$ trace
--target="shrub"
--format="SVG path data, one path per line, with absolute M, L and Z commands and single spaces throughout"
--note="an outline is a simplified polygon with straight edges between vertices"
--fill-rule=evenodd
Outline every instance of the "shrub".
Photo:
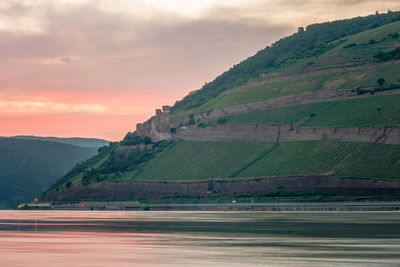
M 188 123 L 187 124 L 187 125 L 191 125 L 195 124 L 194 116 L 192 113 L 190 116 L 190 119 Z
M 153 143 L 150 137 L 146 136 L 139 136 L 135 133 L 133 133 L 129 132 L 120 143 L 120 145 L 127 146 L 131 145 L 146 144 L 151 144 Z
M 385 83 L 385 79 L 384 78 L 380 78 L 377 80 L 377 84 L 380 86 L 381 86 Z
M 309 61 L 306 63 L 306 67 L 311 65 L 314 64 L 314 61 Z
M 220 124 L 224 124 L 229 120 L 226 118 L 218 118 L 217 123 Z
M 357 44 L 356 43 L 353 43 L 349 44 L 343 47 L 344 48 L 349 48 L 357 46 Z
M 400 47 L 397 48 L 391 51 L 387 52 L 379 51 L 375 56 L 374 54 L 374 58 L 381 59 L 379 60 L 386 61 L 400 59 Z

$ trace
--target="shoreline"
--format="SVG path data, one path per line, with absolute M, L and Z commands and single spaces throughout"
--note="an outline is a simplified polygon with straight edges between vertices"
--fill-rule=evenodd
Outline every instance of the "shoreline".
M 126 202 L 119 201 L 115 202 L 87 201 L 89 202 L 59 203 L 41 203 L 41 205 L 32 203 L 27 205 L 25 208 L 20 208 L 20 210 L 83 210 L 106 211 L 279 211 L 366 211 L 400 211 L 400 201 L 363 201 L 357 202 L 353 201 L 339 202 L 286 202 L 264 203 L 207 203 L 185 204 L 143 204 L 134 201 Z

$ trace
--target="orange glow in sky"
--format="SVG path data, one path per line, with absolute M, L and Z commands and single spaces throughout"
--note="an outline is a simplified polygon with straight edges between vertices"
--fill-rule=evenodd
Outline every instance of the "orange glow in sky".
M 128 131 L 134 131 L 136 123 L 144 121 L 154 114 L 154 110 L 164 105 L 172 105 L 191 91 L 199 89 L 205 82 L 209 82 L 235 64 L 275 41 L 296 31 L 298 26 L 304 26 L 313 23 L 373 14 L 377 10 L 400 9 L 399 0 L 383 0 L 379 1 L 365 0 L 308 0 L 302 1 L 280 0 L 122 0 L 42 0 L 2 0 L 0 4 L 0 136 L 27 135 L 68 137 L 97 137 L 113 141 L 122 139 Z

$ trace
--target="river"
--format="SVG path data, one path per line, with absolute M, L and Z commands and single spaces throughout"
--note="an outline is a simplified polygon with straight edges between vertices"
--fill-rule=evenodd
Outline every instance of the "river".
M 144 211 L 140 212 L 54 211 L 0 211 L 0 266 L 42 267 L 51 266 L 86 267 L 107 266 L 400 266 L 400 212 L 191 212 L 187 211 L 167 212 Z

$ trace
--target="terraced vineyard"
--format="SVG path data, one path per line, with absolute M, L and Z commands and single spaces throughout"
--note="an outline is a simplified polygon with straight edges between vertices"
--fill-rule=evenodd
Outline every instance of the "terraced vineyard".
M 235 177 L 240 178 L 273 177 L 299 175 L 325 175 L 372 178 L 388 178 L 395 179 L 400 178 L 400 145 L 392 145 L 357 143 L 333 142 L 300 142 L 280 143 L 276 145 L 269 143 L 219 142 L 199 142 L 179 141 L 171 148 L 150 161 L 135 174 L 130 174 L 133 180 L 158 181 L 198 181 L 206 178 L 227 179 Z
M 359 143 L 331 142 L 321 142 L 313 141 L 311 142 L 295 142 L 281 143 L 273 150 L 255 163 L 236 175 L 238 177 L 254 177 L 304 175 L 327 175 L 366 178 L 383 178 L 400 179 L 400 145 L 394 145 L 373 144 Z
M 279 125 L 291 123 L 299 121 L 309 117 L 311 114 L 315 114 L 321 110 L 335 104 L 335 101 L 329 101 L 331 102 L 326 102 L 306 104 L 284 107 L 267 110 L 261 110 L 238 114 L 229 116 L 224 118 L 223 122 L 227 124 L 262 125 Z M 206 125 L 218 125 L 218 120 L 214 120 Z
M 149 162 L 135 174 L 135 178 L 139 178 L 149 180 L 195 180 L 199 178 L 213 178 L 228 177 L 238 169 L 241 165 L 253 160 L 263 154 L 273 144 L 269 143 L 254 143 L 232 142 L 187 142 L 179 141 L 172 147 Z
M 400 95 L 387 95 L 385 96 L 378 96 L 340 101 L 330 101 L 315 103 L 296 105 L 268 110 L 262 110 L 239 114 L 226 117 L 224 122 L 228 124 L 265 125 L 279 125 L 297 122 L 303 120 L 307 120 L 299 126 L 303 127 L 327 127 L 331 126 L 336 127 L 361 126 L 400 126 Z M 215 120 L 208 125 L 215 125 L 219 122 Z
M 327 73 L 321 73 L 282 80 L 273 81 L 260 85 L 240 90 L 222 94 L 200 107 L 190 113 L 195 113 L 206 112 L 213 109 L 258 101 L 272 99 L 270 98 L 292 95 L 296 95 L 318 91 L 339 90 L 347 90 L 354 89 L 358 87 L 363 87 L 376 86 L 377 79 L 384 78 L 386 82 L 397 82 L 400 78 L 400 63 L 388 66 L 372 66 L 363 69 L 342 71 Z
M 310 127 L 317 126 L 319 127 L 330 126 L 400 126 L 400 95 L 389 95 L 387 96 L 378 96 L 369 98 L 348 100 L 344 101 L 336 101 L 330 105 L 329 104 L 318 112 L 309 120 L 300 126 Z

